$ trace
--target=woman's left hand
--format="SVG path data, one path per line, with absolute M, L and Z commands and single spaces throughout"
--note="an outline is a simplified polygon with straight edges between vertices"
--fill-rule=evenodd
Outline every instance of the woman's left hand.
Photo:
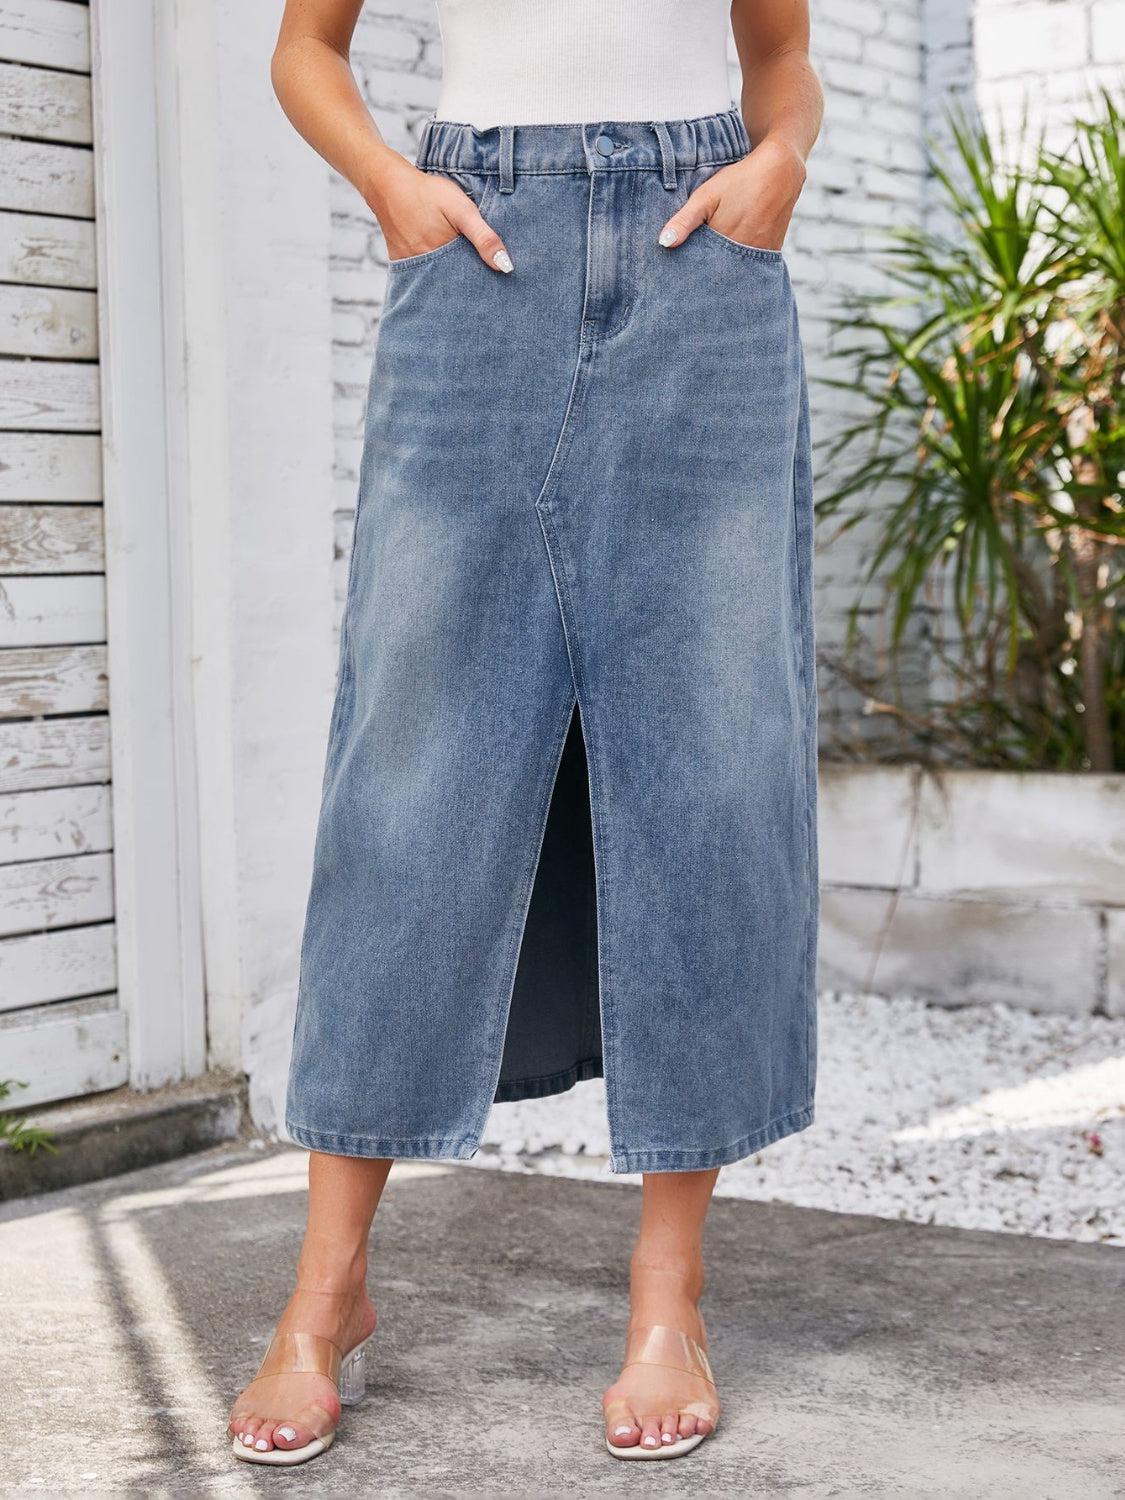
M 659 243 L 669 249 L 680 245 L 704 222 L 725 237 L 750 247 L 781 250 L 793 211 L 805 180 L 805 164 L 796 150 L 782 141 L 767 139 L 745 157 L 720 169 L 705 181 L 667 223 L 659 236 Z

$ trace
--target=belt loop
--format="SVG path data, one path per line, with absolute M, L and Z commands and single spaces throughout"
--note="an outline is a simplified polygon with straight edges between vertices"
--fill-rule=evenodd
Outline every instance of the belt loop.
M 499 192 L 506 194 L 514 192 L 514 126 L 500 126 L 499 162 Z
M 676 188 L 676 162 L 675 155 L 667 125 L 662 121 L 654 121 L 652 124 L 660 144 L 663 186 L 667 191 Z

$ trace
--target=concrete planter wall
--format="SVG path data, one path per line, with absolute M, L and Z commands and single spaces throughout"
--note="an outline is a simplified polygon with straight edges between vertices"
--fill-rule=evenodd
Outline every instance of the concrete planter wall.
M 822 987 L 919 996 L 946 1005 L 1002 1002 L 1032 1010 L 1125 1015 L 1125 777 L 974 771 L 931 772 L 912 767 L 864 767 L 827 764 L 821 768 L 820 825 L 822 896 L 820 979 Z

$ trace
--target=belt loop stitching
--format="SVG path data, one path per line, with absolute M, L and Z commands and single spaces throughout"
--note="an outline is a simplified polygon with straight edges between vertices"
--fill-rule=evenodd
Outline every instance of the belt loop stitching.
M 667 191 L 676 188 L 676 162 L 675 155 L 667 125 L 662 121 L 655 121 L 651 123 L 660 144 L 663 186 Z
M 581 124 L 579 127 L 586 172 L 592 174 L 594 166 L 591 148 L 587 133 L 588 128 L 586 124 Z
M 499 192 L 506 194 L 514 192 L 514 126 L 500 126 L 499 164 Z

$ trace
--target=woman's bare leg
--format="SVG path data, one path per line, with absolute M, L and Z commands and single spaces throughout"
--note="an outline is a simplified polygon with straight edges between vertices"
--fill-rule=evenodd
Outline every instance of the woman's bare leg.
M 663 1324 L 680 1330 L 706 1348 L 706 1336 L 698 1305 L 704 1289 L 703 1232 L 718 1171 L 644 1174 L 641 1222 L 631 1261 L 631 1329 Z M 629 1366 L 605 1395 L 606 1404 L 623 1398 L 629 1407 L 628 1419 L 617 1413 L 606 1435 L 615 1446 L 659 1447 L 676 1439 L 709 1432 L 713 1424 L 682 1410 L 694 1402 L 714 1400 L 714 1389 L 699 1377 L 661 1367 Z
M 297 1266 L 296 1287 L 278 1323 L 278 1333 L 307 1332 L 329 1338 L 345 1353 L 373 1332 L 377 1315 L 366 1290 L 367 1238 L 392 1162 L 335 1156 L 310 1153 L 307 1227 Z M 339 1399 L 335 1388 L 325 1375 L 298 1374 L 251 1382 L 234 1403 L 229 1432 L 257 1450 L 299 1448 L 334 1427 L 339 1419 Z

